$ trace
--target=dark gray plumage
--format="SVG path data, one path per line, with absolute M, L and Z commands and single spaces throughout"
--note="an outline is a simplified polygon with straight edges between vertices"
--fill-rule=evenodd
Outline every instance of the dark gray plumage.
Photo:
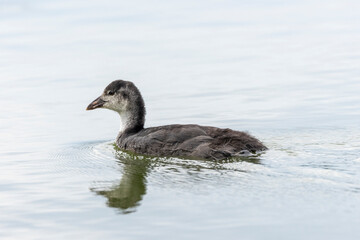
M 121 149 L 152 156 L 168 156 L 201 159 L 209 159 L 218 160 L 241 155 L 249 152 L 253 153 L 267 149 L 259 140 L 244 132 L 235 131 L 230 129 L 222 129 L 214 127 L 194 125 L 179 125 L 179 124 L 148 128 L 144 129 L 145 113 L 145 107 L 144 102 L 139 90 L 132 82 L 121 80 L 116 80 L 108 85 L 101 96 L 93 101 L 86 109 L 90 110 L 101 107 L 113 110 L 119 113 L 122 121 L 122 128 L 119 133 L 116 142 L 117 146 Z

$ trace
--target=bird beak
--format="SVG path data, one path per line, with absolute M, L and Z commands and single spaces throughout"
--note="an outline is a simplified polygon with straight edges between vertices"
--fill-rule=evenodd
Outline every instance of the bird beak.
M 102 107 L 106 101 L 102 100 L 101 97 L 99 97 L 96 99 L 87 106 L 86 110 L 91 110 Z

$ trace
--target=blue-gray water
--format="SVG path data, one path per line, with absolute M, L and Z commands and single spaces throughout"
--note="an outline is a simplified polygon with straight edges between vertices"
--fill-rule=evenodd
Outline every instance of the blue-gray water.
M 156 1 L 42 1 L 0 0 L 0 239 L 262 239 L 360 239 L 360 208 L 360 28 L 359 1 Z M 174 159 L 149 159 L 116 152 L 112 145 L 120 125 L 118 115 L 107 110 L 85 111 L 86 106 L 97 97 L 109 82 L 119 78 L 134 81 L 143 94 L 147 108 L 146 126 L 180 123 L 194 123 L 248 131 L 263 141 L 271 149 L 260 156 L 236 161 L 215 162 Z

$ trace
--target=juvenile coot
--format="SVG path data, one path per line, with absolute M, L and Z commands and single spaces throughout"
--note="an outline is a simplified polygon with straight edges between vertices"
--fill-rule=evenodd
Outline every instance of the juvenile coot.
M 144 101 L 138 88 L 131 81 L 117 80 L 109 84 L 105 89 L 102 95 L 89 104 L 86 110 L 92 110 L 98 108 L 106 108 L 118 112 L 121 118 L 121 129 L 117 137 L 116 142 L 117 146 L 121 149 L 152 156 L 172 157 L 181 157 L 199 159 L 206 159 L 219 160 L 248 153 L 253 153 L 267 149 L 261 142 L 247 133 L 228 129 L 223 129 L 207 126 L 201 126 L 193 124 L 183 125 L 178 124 L 147 128 L 144 128 L 145 116 L 145 108 Z

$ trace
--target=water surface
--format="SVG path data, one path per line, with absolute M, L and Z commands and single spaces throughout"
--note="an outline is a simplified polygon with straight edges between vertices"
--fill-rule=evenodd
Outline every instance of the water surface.
M 360 209 L 360 94 L 360 20 L 357 1 L 267 1 L 188 1 L 176 2 L 154 1 L 31 1 L 19 1 L 0 1 L 0 157 L 0 239 L 7 239 L 212 239 L 359 239 Z M 86 106 L 97 97 L 109 82 L 120 78 L 134 81 L 143 94 L 147 109 L 146 126 L 180 123 L 194 123 L 248 131 L 263 141 L 271 150 L 258 156 L 217 162 L 167 158 L 149 158 L 116 151 L 113 145 L 120 124 L 118 115 L 107 110 L 85 111 Z

